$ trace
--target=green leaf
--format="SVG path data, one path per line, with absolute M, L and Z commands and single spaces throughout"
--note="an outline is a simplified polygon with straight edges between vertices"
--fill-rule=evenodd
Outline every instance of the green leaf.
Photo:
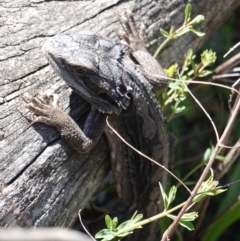
M 112 231 L 116 228 L 118 221 L 117 217 L 116 217 L 112 220 L 110 216 L 108 215 L 106 215 L 105 218 L 105 222 L 108 229 Z
M 136 216 L 137 214 L 137 212 L 136 210 L 131 218 L 132 221 Z
M 187 213 L 183 214 L 182 219 L 181 217 L 181 221 L 193 221 L 198 217 L 198 213 L 196 212 L 190 212 L 192 213 Z
M 203 159 L 204 162 L 207 163 L 212 153 L 212 148 L 207 148 L 207 149 L 204 154 Z
M 172 203 L 175 198 L 177 190 L 178 189 L 174 186 L 172 186 L 169 192 L 169 194 L 168 198 L 169 204 Z
M 184 25 L 188 22 L 191 16 L 191 12 L 192 8 L 191 4 L 187 4 L 185 8 L 185 16 Z
M 181 93 L 178 97 L 178 98 L 180 101 L 184 101 L 186 98 L 186 96 L 182 94 Z
M 160 189 L 164 204 L 165 211 L 166 209 L 167 211 L 168 203 L 168 198 L 160 182 L 159 183 Z
M 173 82 L 169 83 L 169 88 L 177 90 L 181 89 L 181 85 L 179 83 L 181 82 Z
M 191 231 L 194 230 L 194 226 L 193 225 L 190 221 L 195 220 L 198 216 L 197 212 L 194 212 L 190 213 L 185 213 L 182 217 L 179 222 L 180 225 L 186 228 Z M 169 214 L 166 216 L 174 220 L 176 219 L 176 216 L 174 215 Z
M 169 37 L 169 33 L 161 28 L 160 31 L 160 32 L 164 37 L 168 38 Z
M 201 73 L 197 76 L 201 77 L 205 77 L 214 73 L 216 71 L 212 70 L 205 70 L 201 71 Z
M 186 106 L 180 106 L 175 109 L 175 113 L 179 113 L 183 112 L 186 108 Z
M 199 37 L 201 37 L 205 35 L 205 33 L 203 32 L 201 32 L 192 28 L 193 27 L 189 27 L 189 30 L 195 34 Z
M 193 224 L 189 221 L 184 221 L 180 220 L 179 223 L 180 225 L 184 227 L 190 231 L 193 231 L 194 229 L 194 228 Z
M 187 55 L 189 56 L 193 56 L 193 50 L 191 48 L 187 50 Z
M 217 188 L 212 190 L 211 190 L 206 193 L 206 194 L 210 196 L 214 196 L 222 193 L 228 190 L 226 189 Z
M 112 230 L 112 220 L 110 216 L 108 215 L 106 215 L 105 218 L 105 222 L 108 229 Z
M 203 15 L 198 15 L 192 20 L 191 20 L 189 24 L 194 25 L 194 24 L 198 24 L 204 21 L 204 19 L 205 19 Z
M 189 68 L 190 65 L 193 61 L 195 57 L 195 55 L 193 55 L 193 51 L 192 49 L 188 49 L 186 53 L 185 55 L 184 53 L 184 61 L 182 69 L 184 70 L 184 72 L 190 69 Z
M 198 194 L 193 198 L 192 202 L 196 203 L 200 201 L 207 195 L 206 192 L 203 192 Z
M 142 220 L 143 218 L 143 214 L 139 214 L 133 219 L 134 223 L 135 223 Z
M 117 217 L 114 217 L 113 221 L 112 219 L 112 230 L 114 230 L 117 226 L 118 222 L 118 218 Z
M 97 239 L 99 239 L 112 240 L 114 237 L 113 231 L 112 233 L 109 229 L 104 229 L 100 231 L 95 235 L 96 240 Z
M 122 231 L 120 230 L 130 226 L 131 225 L 135 223 L 135 222 L 132 221 L 134 220 L 130 220 L 126 221 L 119 225 L 117 228 L 118 231 Z M 141 226 L 137 226 L 139 227 L 135 227 L 128 231 L 124 233 L 118 235 L 118 237 L 124 237 L 131 233 L 133 233 L 131 232 L 135 229 L 139 229 L 143 227 Z
M 213 173 L 211 169 L 211 174 L 208 179 L 208 180 L 202 183 L 198 191 L 198 194 L 193 198 L 193 202 L 198 202 L 203 198 L 208 195 L 208 196 L 212 196 L 217 195 L 227 190 L 228 189 L 222 189 L 217 187 L 218 185 L 218 181 L 214 181 L 213 178 Z
M 217 155 L 216 158 L 217 160 L 225 162 L 229 162 L 231 160 L 225 157 L 226 156 Z
M 119 232 L 120 231 L 125 228 L 129 228 L 131 229 L 123 233 L 116 235 L 119 237 L 124 237 L 128 235 L 129 234 L 131 234 L 134 229 L 138 229 L 142 228 L 142 226 L 138 226 L 138 227 L 131 228 L 131 225 L 133 225 L 139 221 L 143 218 L 143 215 L 142 214 L 138 214 L 137 216 L 137 210 L 133 215 L 131 219 L 124 222 L 119 225 L 116 230 Z
M 117 230 L 120 230 L 125 228 L 129 226 L 130 225 L 132 220 L 128 220 L 120 224 L 117 228 Z
M 174 34 L 174 38 L 177 38 L 181 36 L 190 31 L 188 27 L 184 27 L 181 31 L 177 32 Z
M 134 220 L 128 220 L 124 222 L 117 227 L 117 230 L 120 230 L 130 226 L 131 225 L 135 224 L 137 222 Z M 135 229 L 138 229 L 143 227 L 139 226 L 137 227 L 133 228 Z
M 143 214 L 137 214 L 137 211 L 135 211 L 135 212 L 129 221 L 131 221 L 131 224 L 134 224 L 141 220 L 143 218 Z
M 119 237 L 124 237 L 128 235 L 128 234 L 132 234 L 134 232 L 130 231 L 128 232 L 126 232 L 122 234 L 116 235 Z

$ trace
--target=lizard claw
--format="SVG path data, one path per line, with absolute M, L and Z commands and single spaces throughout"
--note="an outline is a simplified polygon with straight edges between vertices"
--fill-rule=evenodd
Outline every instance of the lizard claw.
M 38 122 L 40 122 L 53 126 L 57 126 L 61 125 L 61 118 L 57 118 L 60 116 L 65 115 L 65 114 L 62 110 L 58 108 L 59 98 L 57 95 L 51 94 L 52 95 L 39 91 L 35 91 L 35 94 L 39 94 L 38 98 L 32 96 L 28 94 L 23 94 L 22 97 L 25 101 L 27 104 L 23 105 L 24 108 L 26 108 L 35 114 L 38 115 L 28 126 L 28 127 Z
M 130 49 L 131 52 L 134 52 L 138 50 L 143 49 L 145 50 L 144 36 L 145 34 L 145 27 L 142 26 L 139 32 L 134 19 L 133 16 L 133 15 L 130 11 L 125 9 L 124 15 L 119 15 L 119 18 L 123 26 L 123 30 L 124 28 L 125 32 L 118 32 L 118 36 L 122 44 Z
M 145 27 L 141 26 L 140 30 L 138 31 L 136 24 L 134 20 L 133 15 L 130 11 L 126 10 L 125 9 L 125 13 L 119 17 L 125 31 L 124 33 L 118 31 L 118 34 L 120 41 L 128 50 L 132 56 L 139 64 L 145 72 L 145 75 L 150 83 L 151 83 L 153 87 L 160 88 L 164 88 L 168 86 L 168 81 L 162 68 L 158 62 L 148 52 L 145 46 L 144 37 Z
M 58 107 L 59 99 L 58 95 L 45 93 L 40 91 L 34 92 L 39 95 L 38 98 L 32 96 L 27 94 L 23 94 L 22 97 L 27 103 L 23 106 L 38 116 L 33 120 L 31 122 L 28 126 L 29 127 L 38 122 L 44 123 L 51 126 L 55 127 L 59 130 L 62 137 L 76 150 L 81 153 L 86 152 L 90 150 L 92 146 L 92 140 L 86 136 L 70 116 Z M 105 118 L 104 120 L 103 129 L 105 124 Z
M 40 97 L 42 103 L 46 104 L 47 105 L 51 105 L 55 107 L 58 107 L 59 106 L 59 102 L 60 100 L 58 95 L 48 92 L 44 92 L 39 90 L 35 90 L 34 94 L 39 96 L 37 97 Z

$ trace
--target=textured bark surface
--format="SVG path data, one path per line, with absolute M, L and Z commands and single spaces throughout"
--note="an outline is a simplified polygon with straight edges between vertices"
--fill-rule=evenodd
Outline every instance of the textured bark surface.
M 70 226 L 75 219 L 78 209 L 82 208 L 104 178 L 109 170 L 109 152 L 107 143 L 104 137 L 90 153 L 82 155 L 77 154 L 60 138 L 59 134 L 55 129 L 43 124 L 36 124 L 28 128 L 29 120 L 34 117 L 20 106 L 24 104 L 21 94 L 26 93 L 34 93 L 34 90 L 50 90 L 61 95 L 61 107 L 69 111 L 71 116 L 82 123 L 89 109 L 88 105 L 82 100 L 71 94 L 71 91 L 49 66 L 41 50 L 42 43 L 48 38 L 60 32 L 75 31 L 85 28 L 109 38 L 116 39 L 115 30 L 121 28 L 118 19 L 118 13 L 122 13 L 124 6 L 134 10 L 134 15 L 138 24 L 145 23 L 149 41 L 157 41 L 151 48 L 152 52 L 164 39 L 158 36 L 160 27 L 166 30 L 172 25 L 177 27 L 182 24 L 184 17 L 184 8 L 188 1 L 184 0 L 167 1 L 163 0 L 155 1 L 142 0 L 134 1 L 107 0 L 95 1 L 74 1 L 2 0 L 0 4 L 0 141 L 0 181 L 3 188 L 0 201 L 0 226 L 18 225 L 27 226 L 27 222 L 32 226 Z M 232 12 L 240 4 L 239 0 L 209 0 L 192 0 L 193 16 L 202 13 L 205 17 L 205 22 L 199 28 L 207 34 L 204 38 L 198 38 L 191 33 L 177 40 L 163 52 L 160 59 L 164 68 L 175 61 L 180 62 L 185 51 L 190 47 L 196 50 Z M 18 210 L 22 214 L 17 214 Z M 28 220 L 24 222 L 24 217 Z

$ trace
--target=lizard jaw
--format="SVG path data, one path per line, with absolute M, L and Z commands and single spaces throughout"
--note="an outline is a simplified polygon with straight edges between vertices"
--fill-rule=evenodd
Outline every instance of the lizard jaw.
M 92 73 L 86 73 L 88 72 L 76 67 L 75 71 L 66 71 L 64 70 L 70 66 L 59 58 L 53 57 L 51 53 L 45 53 L 47 58 L 49 62 L 53 68 L 61 77 L 66 83 L 68 85 L 78 94 L 91 104 L 101 112 L 111 114 L 113 113 L 118 114 L 123 110 L 127 108 L 130 102 L 130 98 L 128 95 L 128 91 L 124 88 L 118 87 L 109 89 L 105 89 L 104 86 L 100 86 L 92 84 L 93 80 L 100 77 Z

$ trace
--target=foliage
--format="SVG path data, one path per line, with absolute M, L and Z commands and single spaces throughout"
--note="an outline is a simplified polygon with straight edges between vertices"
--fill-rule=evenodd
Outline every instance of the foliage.
M 157 94 L 164 109 L 168 114 L 169 120 L 184 112 L 184 119 L 192 118 L 196 115 L 196 122 L 199 121 L 195 110 L 196 108 L 188 98 L 188 84 L 194 84 L 196 79 L 203 78 L 213 74 L 214 70 L 210 69 L 216 61 L 216 53 L 209 49 L 203 50 L 199 58 L 190 48 L 185 55 L 183 65 L 179 66 L 176 64 L 171 65 L 165 72 L 171 81 L 168 88 L 162 92 Z M 95 237 L 99 239 L 110 240 L 116 237 L 123 237 L 133 232 L 135 228 L 140 228 L 150 222 L 166 217 L 176 221 L 177 216 L 172 213 L 183 207 L 184 203 L 178 202 L 184 198 L 180 193 L 176 195 L 179 185 L 173 186 L 167 195 L 160 183 L 160 191 L 163 199 L 164 207 L 163 212 L 149 219 L 142 220 L 143 216 L 135 213 L 131 219 L 117 226 L 118 221 L 117 218 L 112 219 L 108 216 L 105 217 L 107 228 L 97 233 Z M 226 164 L 229 160 L 219 147 L 217 152 L 210 140 L 206 141 L 201 130 L 198 134 L 202 137 L 196 147 L 196 142 L 189 142 L 189 145 L 179 146 L 177 156 L 179 161 L 184 155 L 183 151 L 187 148 L 187 153 L 190 158 L 200 150 L 206 150 L 202 155 L 202 160 L 198 161 L 197 166 L 194 162 L 182 168 L 176 167 L 175 171 L 185 183 L 196 183 L 199 176 L 199 172 L 214 155 L 216 160 Z M 215 204 L 214 210 L 218 210 L 218 215 L 214 221 L 205 231 L 199 240 L 204 240 L 216 241 L 224 231 L 226 231 L 230 225 L 240 219 L 239 205 L 239 201 L 235 201 L 229 194 L 225 194 L 225 198 L 220 198 L 220 200 L 228 200 L 229 204 L 222 208 Z M 191 32 L 201 37 L 205 34 L 193 28 L 195 25 L 203 21 L 204 17 L 200 14 L 191 21 L 191 6 L 189 3 L 185 9 L 185 18 L 182 26 L 177 30 L 172 26 L 168 32 L 160 28 L 161 33 L 166 39 L 156 52 L 154 56 L 156 57 L 169 42 L 189 32 Z M 201 183 L 197 193 L 193 198 L 191 203 L 191 207 L 198 207 L 211 197 L 221 193 L 227 190 L 218 187 L 218 181 L 213 179 L 213 172 L 206 181 Z M 189 212 L 185 212 L 178 222 L 182 226 L 193 232 L 194 228 L 192 221 L 196 220 L 199 215 L 197 211 Z M 212 100 L 214 95 L 224 92 L 221 90 L 216 92 L 216 88 L 207 87 L 198 98 L 202 99 L 202 96 L 209 96 Z M 175 128 L 173 132 L 177 135 L 181 136 L 183 131 L 189 133 L 189 128 L 184 127 L 183 123 L 179 120 L 175 123 Z M 214 101 L 214 105 L 210 105 L 208 111 L 216 116 L 215 121 L 219 117 L 215 107 L 219 104 Z M 182 231 L 177 230 L 178 238 L 174 240 L 184 240 Z M 212 220 L 213 214 L 208 217 L 208 213 L 204 213 L 209 224 Z M 182 203 L 170 209 L 173 202 Z M 225 123 L 227 121 L 228 113 L 226 113 Z M 197 125 L 207 123 L 202 121 Z M 205 227 L 206 226 L 202 226 L 202 231 Z
M 104 229 L 98 232 L 95 236 L 96 239 L 109 240 L 111 240 L 117 237 L 121 238 L 126 236 L 129 234 L 131 234 L 134 229 L 138 229 L 143 227 L 137 223 L 142 220 L 143 216 L 142 214 L 137 214 L 137 212 L 135 212 L 130 220 L 128 220 L 122 223 L 118 226 L 117 227 L 118 222 L 118 218 L 116 217 L 112 219 L 110 219 L 112 218 L 108 215 L 105 216 L 105 221 L 107 228 L 108 229 Z
M 160 182 L 159 184 L 164 206 L 164 211 L 159 214 L 154 216 L 154 217 L 143 220 L 143 215 L 136 212 L 133 215 L 130 220 L 125 221 L 118 226 L 118 218 L 116 217 L 112 218 L 108 215 L 105 216 L 105 221 L 107 229 L 103 229 L 96 234 L 95 237 L 96 239 L 100 239 L 103 241 L 108 240 L 106 241 L 112 240 L 117 237 L 120 238 L 124 237 L 132 233 L 136 229 L 142 228 L 142 226 L 159 219 L 165 217 L 167 217 L 173 220 L 177 217 L 171 213 L 181 208 L 185 204 L 183 203 L 174 207 L 170 209 L 170 204 L 175 200 L 177 189 L 175 186 L 172 186 L 167 196 Z M 203 182 L 199 189 L 198 195 L 194 198 L 192 203 L 193 205 L 201 200 L 207 196 L 212 196 L 217 195 L 227 190 L 218 188 L 218 182 L 213 180 L 213 176 L 212 172 L 211 175 L 206 182 Z M 180 218 L 179 224 L 190 231 L 194 230 L 194 227 L 192 223 L 198 216 L 198 212 L 189 212 L 191 213 L 186 213 Z
M 189 49 L 185 55 L 185 59 L 182 67 L 180 70 L 177 64 L 172 65 L 167 69 L 165 71 L 168 77 L 175 78 L 176 82 L 170 82 L 168 89 L 164 90 L 164 93 L 161 95 L 163 99 L 161 100 L 163 109 L 167 107 L 171 109 L 167 111 L 169 114 L 168 120 L 170 120 L 174 115 L 183 112 L 186 108 L 185 104 L 181 105 L 184 100 L 186 99 L 188 92 L 186 85 L 190 84 L 195 79 L 199 77 L 205 77 L 215 72 L 212 70 L 205 69 L 212 65 L 216 60 L 216 54 L 211 50 L 205 50 L 201 55 L 201 62 L 197 63 L 195 61 L 196 55 L 194 55 L 192 49 Z M 183 83 L 184 80 L 188 80 L 188 84 Z
M 205 35 L 204 34 L 204 33 L 194 29 L 193 25 L 195 25 L 200 23 L 204 21 L 204 16 L 202 15 L 198 15 L 193 19 L 191 21 L 191 11 L 192 9 L 191 4 L 187 4 L 186 8 L 185 9 L 185 18 L 183 24 L 179 29 L 175 30 L 175 27 L 173 26 L 172 25 L 168 33 L 166 30 L 160 29 L 160 32 L 166 39 L 159 47 L 154 55 L 155 59 L 157 57 L 167 44 L 174 39 L 175 39 L 189 32 L 191 32 L 195 34 L 200 37 Z

